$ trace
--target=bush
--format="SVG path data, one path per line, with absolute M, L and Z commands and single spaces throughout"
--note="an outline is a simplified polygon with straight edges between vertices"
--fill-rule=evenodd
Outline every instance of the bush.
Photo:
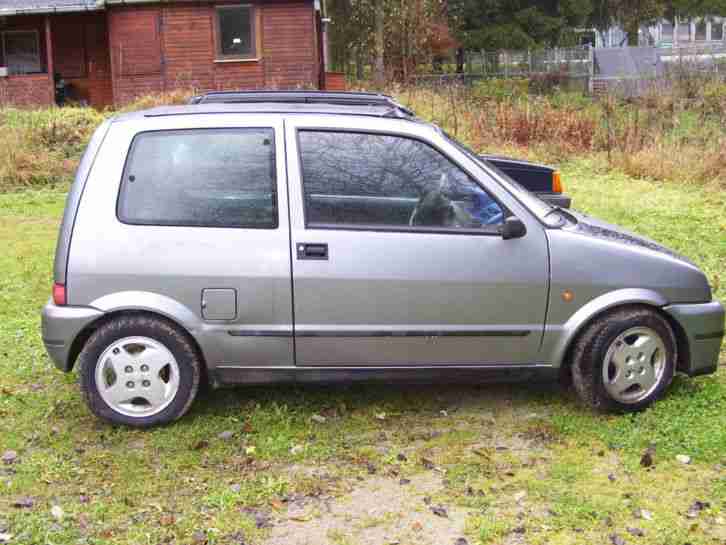
M 726 188 L 722 173 L 726 152 L 726 82 L 700 78 L 701 85 L 696 97 L 693 93 L 696 85 L 667 85 L 643 97 L 627 99 L 610 96 L 596 98 L 575 92 L 557 91 L 550 95 L 531 95 L 532 83 L 525 80 L 486 80 L 469 87 L 458 85 L 440 89 L 394 88 L 393 93 L 421 116 L 441 125 L 445 130 L 479 151 L 515 155 L 543 161 L 562 161 L 585 155 L 604 155 L 610 166 L 634 176 L 685 183 L 694 182 L 719 188 Z
M 0 110 L 0 137 L 4 144 L 0 149 L 0 192 L 20 187 L 37 186 L 55 186 L 69 183 L 75 170 L 81 154 L 94 130 L 103 120 L 105 116 L 97 111 L 86 108 L 54 108 L 34 111 L 10 109 Z

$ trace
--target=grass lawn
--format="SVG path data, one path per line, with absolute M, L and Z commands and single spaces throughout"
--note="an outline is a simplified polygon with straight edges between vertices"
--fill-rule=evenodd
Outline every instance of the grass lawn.
M 669 395 L 650 410 L 636 416 L 597 416 L 578 406 L 572 394 L 552 385 L 289 387 L 248 388 L 203 394 L 183 421 L 167 428 L 144 432 L 109 427 L 92 418 L 83 405 L 73 375 L 64 375 L 52 368 L 39 336 L 39 310 L 49 295 L 53 251 L 64 199 L 63 193 L 29 192 L 0 195 L 0 451 L 16 451 L 17 459 L 0 464 L 0 542 L 71 544 L 248 543 L 415 544 L 492 543 L 574 543 L 713 544 L 726 542 L 726 352 L 718 375 L 691 380 L 678 377 Z M 564 179 L 578 209 L 643 233 L 694 259 L 708 274 L 718 298 L 726 301 L 726 201 L 722 193 L 702 191 L 693 186 L 663 185 L 598 173 L 597 165 L 580 161 L 563 166 Z M 645 447 L 655 444 L 654 466 L 645 470 L 639 463 Z M 677 453 L 692 457 L 691 465 L 675 460 Z

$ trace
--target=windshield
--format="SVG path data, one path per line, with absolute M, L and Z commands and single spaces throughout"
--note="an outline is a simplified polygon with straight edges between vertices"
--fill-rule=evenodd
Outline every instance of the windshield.
M 437 127 L 443 136 L 453 145 L 473 161 L 482 166 L 485 170 L 494 171 L 499 177 L 497 180 L 530 210 L 538 216 L 541 221 L 553 226 L 560 225 L 564 219 L 557 208 L 543 201 L 505 173 L 492 164 L 484 160 L 475 152 L 465 145 L 452 138 L 444 131 Z

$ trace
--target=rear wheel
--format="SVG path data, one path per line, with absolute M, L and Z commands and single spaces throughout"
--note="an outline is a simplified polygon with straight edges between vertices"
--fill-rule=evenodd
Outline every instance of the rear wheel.
M 587 404 L 597 409 L 605 411 L 634 412 L 645 408 L 662 396 L 672 381 L 675 371 L 677 354 L 675 337 L 668 321 L 655 311 L 646 307 L 633 307 L 614 311 L 593 322 L 581 336 L 574 347 L 572 369 L 573 384 L 580 398 Z
M 121 317 L 103 325 L 93 334 L 79 356 L 80 370 L 80 383 L 87 405 L 96 416 L 113 423 L 137 427 L 149 427 L 169 423 L 179 418 L 188 410 L 198 391 L 201 371 L 201 362 L 196 350 L 186 333 L 170 322 L 159 318 L 143 315 L 132 315 Z

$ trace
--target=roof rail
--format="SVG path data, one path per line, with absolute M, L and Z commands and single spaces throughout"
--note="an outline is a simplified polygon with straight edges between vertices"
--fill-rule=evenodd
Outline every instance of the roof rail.
M 386 115 L 393 117 L 411 118 L 415 116 L 414 112 L 395 101 L 391 96 L 377 93 L 357 92 L 299 91 L 223 91 L 219 92 L 211 92 L 193 97 L 188 103 L 193 104 L 205 104 L 224 103 L 228 104 L 257 103 L 289 103 L 324 104 L 350 106 L 386 107 L 391 109 Z

